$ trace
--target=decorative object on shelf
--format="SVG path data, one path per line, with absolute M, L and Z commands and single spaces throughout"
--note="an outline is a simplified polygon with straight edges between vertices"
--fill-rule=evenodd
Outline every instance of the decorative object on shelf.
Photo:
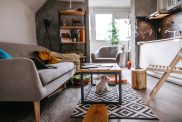
M 78 8 L 75 10 L 79 11 L 82 11 L 82 8 Z
M 77 19 L 73 18 L 72 21 L 72 26 L 83 26 L 83 21 L 82 23 L 81 19 Z
M 43 40 L 46 39 L 47 39 L 50 47 L 50 50 L 52 50 L 52 45 L 50 41 L 50 37 L 49 32 L 48 30 L 50 25 L 52 21 L 50 18 L 44 18 L 43 20 L 45 31 L 44 37 Z
M 71 42 L 72 41 L 70 31 L 66 29 L 61 29 L 60 32 L 61 41 L 64 42 Z
M 75 42 L 79 41 L 79 30 L 76 29 L 72 29 L 70 30 L 72 41 Z

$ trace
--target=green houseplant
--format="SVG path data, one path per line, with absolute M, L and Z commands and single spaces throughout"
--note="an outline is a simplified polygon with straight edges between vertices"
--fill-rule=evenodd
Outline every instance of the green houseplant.
M 116 26 L 116 22 L 113 22 L 109 24 L 110 26 L 109 30 L 108 31 L 108 38 L 105 40 L 110 41 L 108 42 L 112 45 L 118 45 L 119 43 L 119 31 L 117 27 Z

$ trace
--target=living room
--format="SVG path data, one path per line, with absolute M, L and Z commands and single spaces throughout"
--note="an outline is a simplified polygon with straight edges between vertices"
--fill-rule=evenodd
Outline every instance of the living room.
M 181 4 L 182 0 L 109 0 L 102 1 L 94 0 L 12 0 L 0 0 L 0 81 L 0 121 L 5 122 L 41 122 L 78 122 L 82 121 L 87 122 L 96 120 L 105 122 L 126 121 L 153 121 L 178 122 L 182 121 L 181 87 L 182 81 L 182 45 Z M 105 97 L 101 97 L 96 88 L 102 80 L 102 78 L 109 81 L 105 94 L 112 93 Z M 102 103 L 100 107 L 105 109 L 100 113 L 91 113 L 94 117 L 89 114 L 89 108 L 92 109 L 98 103 Z M 108 34 L 117 31 L 115 40 Z M 87 88 L 93 92 L 90 96 L 86 94 Z M 92 84 L 92 80 L 99 82 L 96 84 Z M 138 86 L 134 86 L 136 82 L 140 82 Z M 87 86 L 93 85 L 93 89 Z M 117 25 L 112 25 L 114 21 Z M 85 77 L 89 79 L 84 81 Z M 106 74 L 104 76 L 99 74 Z

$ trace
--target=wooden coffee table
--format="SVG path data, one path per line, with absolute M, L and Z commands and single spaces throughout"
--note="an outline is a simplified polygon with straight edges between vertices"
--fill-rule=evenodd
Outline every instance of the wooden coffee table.
M 99 101 L 91 100 L 87 100 L 87 96 L 88 96 L 92 88 L 96 86 L 97 85 L 93 83 L 93 77 L 92 79 L 93 74 L 114 74 L 117 82 L 118 75 L 119 77 L 119 81 L 121 81 L 121 71 L 122 71 L 118 64 L 116 63 L 85 63 L 81 68 L 79 71 L 79 73 L 81 76 L 81 102 L 84 104 L 90 103 L 93 104 L 98 104 L 96 103 L 105 104 L 113 104 L 118 103 L 116 104 L 121 104 L 122 99 L 121 96 L 122 93 L 121 82 L 117 83 L 119 84 L 112 84 L 111 86 L 115 88 L 117 92 L 117 95 L 116 100 L 112 101 L 108 100 Z M 86 74 L 91 74 L 91 83 L 86 93 L 84 93 L 84 88 L 83 75 Z

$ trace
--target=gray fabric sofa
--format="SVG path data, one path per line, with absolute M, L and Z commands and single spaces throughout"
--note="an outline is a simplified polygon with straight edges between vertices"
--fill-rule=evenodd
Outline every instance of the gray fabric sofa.
M 37 69 L 33 61 L 28 58 L 34 57 L 32 52 L 37 51 L 43 49 L 47 49 L 45 48 L 40 46 L 32 45 L 21 44 L 9 43 L 0 42 L 0 48 L 4 50 L 10 54 L 14 58 L 12 59 L 4 59 L 0 60 L 0 101 L 14 101 L 19 102 L 17 101 L 33 102 L 34 104 L 35 116 L 36 122 L 40 122 L 40 100 L 52 94 L 68 81 L 75 73 L 76 72 L 75 67 L 75 65 L 71 62 L 64 62 L 56 64 L 52 64 L 58 68 L 54 69 L 47 69 L 37 70 Z
M 92 53 L 91 52 L 92 63 L 117 63 L 118 65 L 122 67 L 126 66 L 126 52 L 124 52 L 124 46 L 104 46 L 100 48 L 96 51 L 98 52 Z

